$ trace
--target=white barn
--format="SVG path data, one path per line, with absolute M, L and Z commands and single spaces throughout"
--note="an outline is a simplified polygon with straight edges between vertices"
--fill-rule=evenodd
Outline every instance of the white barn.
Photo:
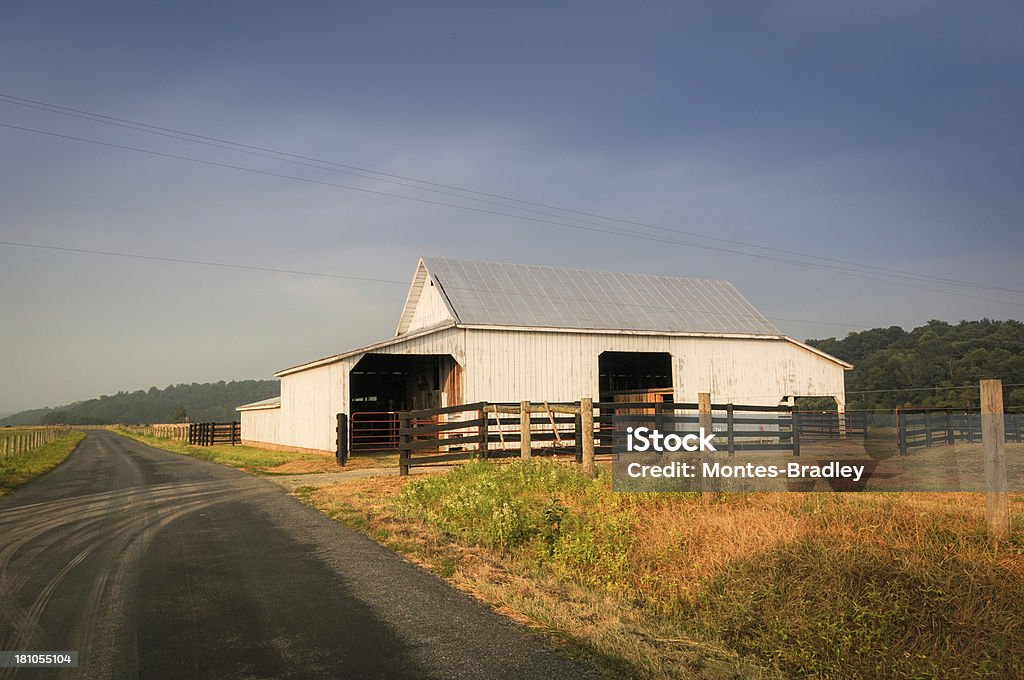
M 355 436 L 361 415 L 478 402 L 574 402 L 585 396 L 608 402 L 628 392 L 647 391 L 677 402 L 695 402 L 699 392 L 711 392 L 716 403 L 775 405 L 801 397 L 831 397 L 845 409 L 844 372 L 853 366 L 781 333 L 727 281 L 585 271 L 554 267 L 424 258 L 419 261 L 393 339 L 280 370 L 281 397 L 240 406 L 242 440 L 248 443 L 300 450 L 335 451 L 337 413 L 349 414 Z

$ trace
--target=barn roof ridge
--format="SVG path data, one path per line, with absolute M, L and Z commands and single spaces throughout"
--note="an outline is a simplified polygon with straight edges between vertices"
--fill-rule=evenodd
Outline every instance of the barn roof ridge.
M 399 335 L 411 314 L 410 303 L 414 303 L 427 279 L 436 285 L 456 323 L 467 326 L 502 326 L 679 332 L 734 333 L 781 335 L 780 331 L 727 280 L 590 270 L 566 267 L 494 262 L 427 256 L 420 259 L 399 328 Z

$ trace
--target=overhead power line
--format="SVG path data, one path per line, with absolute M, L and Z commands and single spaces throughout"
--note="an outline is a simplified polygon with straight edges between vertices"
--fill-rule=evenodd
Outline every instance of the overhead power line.
M 410 283 L 405 281 L 317 272 L 183 258 L 178 258 L 101 250 L 7 241 L 0 241 L 0 245 L 45 250 L 136 259 L 163 262 L 266 272 L 320 277 L 377 283 L 396 284 L 406 286 Z M 727 313 L 670 306 L 651 305 L 601 300 L 583 297 L 567 297 L 536 293 L 513 292 L 514 295 L 565 302 L 584 302 L 597 305 L 618 306 L 663 311 L 682 311 L 726 318 L 734 318 L 767 319 L 771 321 L 790 322 L 843 327 L 872 328 L 866 325 L 847 322 L 834 322 L 747 314 Z M 469 291 L 480 293 L 491 293 L 492 291 L 471 287 L 447 285 L 445 289 Z
M 950 295 L 1022 308 L 1024 305 L 1000 299 L 988 298 L 882 278 L 891 275 L 883 274 L 873 276 L 867 273 L 821 264 L 804 262 L 760 254 L 664 238 L 636 232 L 624 232 L 611 229 L 501 212 L 493 210 L 360 187 L 254 168 L 109 142 L 6 123 L 0 123 L 0 127 L 156 156 L 295 181 L 402 199 L 419 203 L 452 208 L 522 220 L 626 238 L 636 238 L 652 242 L 722 252 L 759 259 L 783 262 L 800 266 L 824 270 L 848 276 Z
M 1020 294 L 1024 294 L 1024 290 L 915 273 L 897 269 L 872 265 L 710 235 L 578 210 L 401 175 L 334 161 L 317 158 L 151 124 L 36 100 L 0 93 L 0 100 L 7 103 L 114 126 L 237 152 L 246 153 L 324 170 L 339 172 L 377 181 L 382 181 L 410 188 L 427 190 L 462 199 L 474 200 L 508 209 L 514 209 L 593 225 L 594 223 L 518 206 L 526 206 L 635 226 L 712 241 L 843 265 L 842 271 L 864 271 L 887 277 Z M 726 250 L 730 253 L 753 256 L 749 253 Z M 805 262 L 782 260 L 794 264 L 811 265 Z M 692 247 L 703 247 L 696 244 L 686 244 Z M 625 233 L 643 233 L 629 230 Z M 504 203 L 485 199 L 498 199 Z
M 140 254 L 59 246 L 7 241 L 0 241 L 0 245 L 36 249 L 135 259 L 236 269 L 320 277 L 378 283 L 408 285 L 408 282 L 378 278 L 305 271 L 249 265 Z

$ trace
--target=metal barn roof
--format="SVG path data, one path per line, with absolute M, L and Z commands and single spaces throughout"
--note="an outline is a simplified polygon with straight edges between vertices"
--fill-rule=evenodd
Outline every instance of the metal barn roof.
M 713 333 L 780 334 L 778 330 L 727 281 L 663 276 L 588 271 L 558 267 L 484 262 L 428 257 L 422 260 L 431 279 L 441 292 L 457 324 L 464 325 Z

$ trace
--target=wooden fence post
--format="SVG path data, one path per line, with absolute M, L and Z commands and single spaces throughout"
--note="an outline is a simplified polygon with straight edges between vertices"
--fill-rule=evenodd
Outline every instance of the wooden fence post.
M 478 429 L 479 439 L 479 458 L 483 460 L 487 460 L 489 456 L 489 417 L 486 408 L 486 404 L 480 408 L 478 413 L 479 423 Z
M 574 415 L 574 433 L 575 451 L 576 463 L 582 465 L 583 459 L 583 450 L 582 446 L 583 432 L 581 413 L 579 402 L 578 404 L 576 413 Z
M 1010 530 L 1005 449 L 1005 429 L 1001 380 L 981 380 L 980 384 L 983 452 L 986 486 L 986 517 L 989 536 L 996 543 L 1007 538 Z
M 530 424 L 531 414 L 529 401 L 520 401 L 520 453 L 522 459 L 531 458 L 531 429 Z
M 698 421 L 699 427 L 706 433 L 712 432 L 713 428 L 711 404 L 711 394 L 708 392 L 700 392 L 698 395 Z M 712 494 L 713 488 L 713 483 L 702 474 L 700 475 L 701 484 L 701 490 L 704 496 L 708 497 Z M 709 452 L 704 450 L 701 454 L 702 463 L 713 463 L 713 455 Z
M 591 397 L 583 397 L 580 401 L 580 417 L 582 441 L 582 462 L 584 473 L 591 477 L 596 477 L 597 473 L 594 455 L 594 434 L 593 401 Z
M 347 462 L 349 452 L 348 448 L 349 444 L 348 431 L 348 419 L 347 414 L 343 413 L 337 413 L 336 438 L 336 459 L 339 465 L 344 466 Z
M 400 450 L 399 448 L 400 458 L 399 463 L 401 476 L 405 476 L 409 474 L 412 433 L 411 434 L 412 424 L 411 415 L 407 412 L 400 413 Z
M 792 443 L 793 454 L 796 458 L 800 456 L 801 444 L 801 431 L 800 433 L 801 423 L 800 414 L 794 402 L 791 412 Z
M 734 412 L 734 405 L 730 403 L 726 406 L 727 414 L 727 426 L 728 448 L 728 452 L 729 456 L 735 456 L 736 451 L 735 446 L 735 435 Z
M 908 452 L 907 446 L 906 427 L 906 414 L 901 414 L 900 408 L 898 406 L 895 413 L 899 454 L 902 456 L 906 456 Z

